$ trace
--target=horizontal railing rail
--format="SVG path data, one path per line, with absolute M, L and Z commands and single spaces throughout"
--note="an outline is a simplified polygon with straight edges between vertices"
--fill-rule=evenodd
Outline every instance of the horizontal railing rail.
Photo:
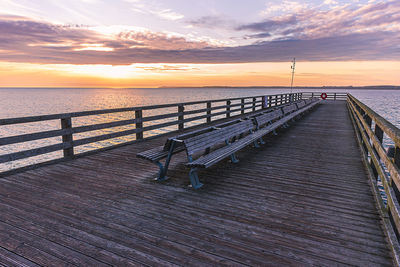
M 302 93 L 304 98 L 315 98 L 324 99 L 326 97 L 325 99 L 327 100 L 347 100 L 347 93 L 341 92 L 304 92 Z
M 398 266 L 400 263 L 400 248 L 399 244 L 400 238 L 400 147 L 400 130 L 396 127 L 353 96 L 349 94 L 347 102 L 348 108 L 355 127 L 356 133 L 363 155 L 363 159 L 368 168 L 371 177 L 376 199 L 384 222 L 384 226 Z M 379 191 L 379 182 L 383 186 L 387 200 L 384 199 Z M 383 142 L 385 136 L 389 141 L 389 149 L 385 149 Z
M 0 154 L 0 164 L 13 162 L 53 152 L 62 151 L 64 155 L 59 158 L 72 158 L 78 154 L 73 148 L 111 139 L 132 136 L 130 140 L 119 144 L 126 144 L 163 134 L 159 133 L 143 136 L 148 132 L 170 127 L 177 127 L 169 131 L 179 131 L 203 123 L 211 123 L 212 121 L 253 112 L 261 109 L 283 105 L 303 98 L 302 93 L 284 94 L 245 97 L 169 104 L 88 111 L 25 117 L 0 119 L 0 127 L 5 126 L 25 125 L 31 123 L 36 123 L 59 120 L 59 128 L 47 130 L 8 136 L 0 136 L 0 148 L 7 146 L 24 143 L 23 150 L 19 149 L 10 153 Z M 91 116 L 108 116 L 121 113 L 120 119 L 109 122 L 101 122 L 106 120 L 101 119 L 96 123 L 90 123 L 90 125 L 75 125 L 74 119 L 83 118 Z M 28 142 L 45 140 L 50 138 L 60 138 L 59 142 L 32 147 Z M 89 133 L 100 130 L 100 132 L 76 140 L 76 134 Z M 131 127 L 110 132 L 114 127 Z M 145 111 L 151 113 L 146 115 Z M 94 151 L 102 149 L 92 149 Z

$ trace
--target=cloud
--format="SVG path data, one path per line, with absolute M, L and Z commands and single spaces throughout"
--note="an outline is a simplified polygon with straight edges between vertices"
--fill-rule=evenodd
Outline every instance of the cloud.
M 140 69 L 142 69 L 146 71 L 157 72 L 161 72 L 180 71 L 187 71 L 200 70 L 199 68 L 193 67 L 186 65 L 163 65 L 165 64 L 158 66 L 146 66 L 135 66 L 135 68 Z
M 252 24 L 242 28 L 254 33 L 247 38 L 268 37 L 269 32 L 256 32 L 260 29 L 273 32 L 279 30 L 284 37 L 266 41 L 259 41 L 252 44 L 239 46 L 217 46 L 205 41 L 194 41 L 182 36 L 158 32 L 125 30 L 116 34 L 105 34 L 83 26 L 57 25 L 41 21 L 35 21 L 28 18 L 4 16 L 0 16 L 0 61 L 32 63 L 129 65 L 135 63 L 163 63 L 166 67 L 171 64 L 206 63 L 280 62 L 289 60 L 295 56 L 298 60 L 307 61 L 358 60 L 400 60 L 400 28 L 394 29 L 390 27 L 394 24 L 388 22 L 395 20 L 397 15 L 388 16 L 387 8 L 394 9 L 392 4 L 386 7 L 380 6 L 379 13 L 366 6 L 363 10 L 351 11 L 359 13 L 358 18 L 361 22 L 355 22 L 352 26 L 346 19 L 337 21 L 333 18 L 326 20 L 330 27 L 328 33 L 322 32 L 319 28 L 299 23 L 299 18 L 278 19 L 265 21 L 261 24 Z M 374 24 L 370 29 L 364 29 L 359 25 Z M 344 17 L 343 10 L 337 10 L 337 16 Z M 386 13 L 386 17 L 381 17 L 380 12 Z M 292 39 L 283 34 L 294 35 Z M 289 24 L 293 27 L 282 27 Z M 348 27 L 343 31 L 341 27 Z
M 117 35 L 118 39 L 117 44 L 127 43 L 132 42 L 134 46 L 127 46 L 130 47 L 155 49 L 166 50 L 170 49 L 174 50 L 193 49 L 214 46 L 204 41 L 189 41 L 183 37 L 179 36 L 174 36 L 168 35 L 164 33 L 157 33 L 148 31 L 140 32 L 130 31 L 122 32 Z
M 144 14 L 154 15 L 160 18 L 173 21 L 183 19 L 184 15 L 172 10 L 173 9 L 167 8 L 163 8 L 159 6 L 155 6 L 155 5 L 148 2 L 143 1 L 139 0 L 124 0 L 129 3 L 130 3 L 132 7 L 131 9 L 132 11 Z
M 323 3 L 323 4 L 328 5 L 336 5 L 339 3 L 337 1 L 333 0 L 325 0 Z
M 261 15 L 268 16 L 269 16 L 275 13 L 283 14 L 288 13 L 296 13 L 301 11 L 307 9 L 308 5 L 309 4 L 294 1 L 282 0 L 284 1 L 279 1 L 279 4 L 273 4 L 267 3 L 267 4 L 266 8 L 262 11 L 261 10 Z
M 170 9 L 164 9 L 162 10 L 150 11 L 150 13 L 154 14 L 162 18 L 169 20 L 178 20 L 184 18 L 184 15 L 178 13 L 173 11 Z
M 274 19 L 270 19 L 260 22 L 242 25 L 237 27 L 236 29 L 239 30 L 247 30 L 259 32 L 262 31 L 272 31 L 278 29 L 284 29 L 290 26 L 296 25 L 298 23 L 297 18 L 293 15 L 288 15 L 290 16 L 285 16 Z
M 300 8 L 295 12 L 285 14 L 258 22 L 240 25 L 236 29 L 240 31 L 250 31 L 258 34 L 249 35 L 254 38 L 261 38 L 270 37 L 269 40 L 278 39 L 285 37 L 289 39 L 310 39 L 339 36 L 360 33 L 370 33 L 382 31 L 390 31 L 400 27 L 400 1 L 394 0 L 385 2 L 373 2 L 360 6 L 354 6 L 347 4 L 340 6 L 335 6 L 328 10 L 313 8 Z M 334 4 L 334 1 L 329 0 L 324 2 L 326 4 Z
M 187 23 L 192 26 L 215 29 L 226 29 L 231 30 L 235 28 L 235 27 L 238 23 L 234 20 L 225 17 L 221 15 L 216 15 L 214 16 L 204 16 L 196 19 L 188 20 Z

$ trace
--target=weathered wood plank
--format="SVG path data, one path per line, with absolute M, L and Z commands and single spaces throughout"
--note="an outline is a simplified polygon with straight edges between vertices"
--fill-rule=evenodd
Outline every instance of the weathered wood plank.
M 152 163 L 135 158 L 136 153 L 164 144 L 167 137 L 150 140 L 62 163 L 48 166 L 2 178 L 0 190 L 0 226 L 7 225 L 7 229 L 14 229 L 10 237 L 4 233 L 0 241 L 0 258 L 4 247 L 10 253 L 8 258 L 44 265 L 64 264 L 73 260 L 93 260 L 112 265 L 202 266 L 206 265 L 221 266 L 299 266 L 322 265 L 391 266 L 392 260 L 380 226 L 380 221 L 366 177 L 345 105 L 339 103 L 321 105 L 286 129 L 279 129 L 278 136 L 268 135 L 264 140 L 268 143 L 260 148 L 248 147 L 237 154 L 241 161 L 236 166 L 226 161 L 201 172 L 200 177 L 205 183 L 204 189 L 196 192 L 187 189 L 187 170 L 183 153 L 176 155 L 170 165 L 169 180 L 163 184 L 150 182 L 158 170 Z M 17 249 L 20 239 L 30 242 Z

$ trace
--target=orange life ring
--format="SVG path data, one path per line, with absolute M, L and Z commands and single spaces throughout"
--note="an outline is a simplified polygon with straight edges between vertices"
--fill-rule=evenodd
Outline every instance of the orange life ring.
M 324 101 L 327 97 L 327 94 L 325 93 L 321 93 L 321 96 L 320 96 Z

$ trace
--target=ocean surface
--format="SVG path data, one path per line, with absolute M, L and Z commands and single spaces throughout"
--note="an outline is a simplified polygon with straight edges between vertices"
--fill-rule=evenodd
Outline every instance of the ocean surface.
M 288 89 L 236 88 L 184 88 L 134 89 L 83 89 L 75 88 L 71 89 L 39 88 L 0 88 L 0 119 L 70 112 L 127 107 L 206 100 L 288 93 Z M 399 128 L 400 126 L 400 91 L 392 90 L 325 90 L 329 92 L 349 92 Z M 10 136 L 48 130 L 60 129 L 60 121 L 48 121 L 44 122 L 5 126 L 0 126 L 0 137 Z M 61 142 L 61 138 L 49 138 L 49 139 L 4 146 L 0 146 L 0 155 Z M 106 122 L 135 117 L 129 113 L 118 113 L 105 116 L 93 116 L 73 119 L 73 126 Z M 62 152 L 55 152 L 39 156 L 0 165 L 0 172 L 38 162 L 57 158 L 62 156 Z M 76 153 L 80 153 L 90 150 L 129 141 L 134 139 L 134 135 L 82 146 L 75 149 Z M 96 131 L 74 135 L 75 139 L 127 129 L 132 129 L 133 126 L 124 126 L 100 131 Z M 146 133 L 148 135 L 157 134 L 168 131 L 173 130 L 175 126 Z M 321 89 L 303 90 L 293 90 L 293 92 L 321 92 Z M 177 112 L 174 110 L 166 110 L 159 112 Z M 385 139 L 385 145 L 389 145 L 389 141 Z M 147 113 L 151 115 L 156 113 Z

